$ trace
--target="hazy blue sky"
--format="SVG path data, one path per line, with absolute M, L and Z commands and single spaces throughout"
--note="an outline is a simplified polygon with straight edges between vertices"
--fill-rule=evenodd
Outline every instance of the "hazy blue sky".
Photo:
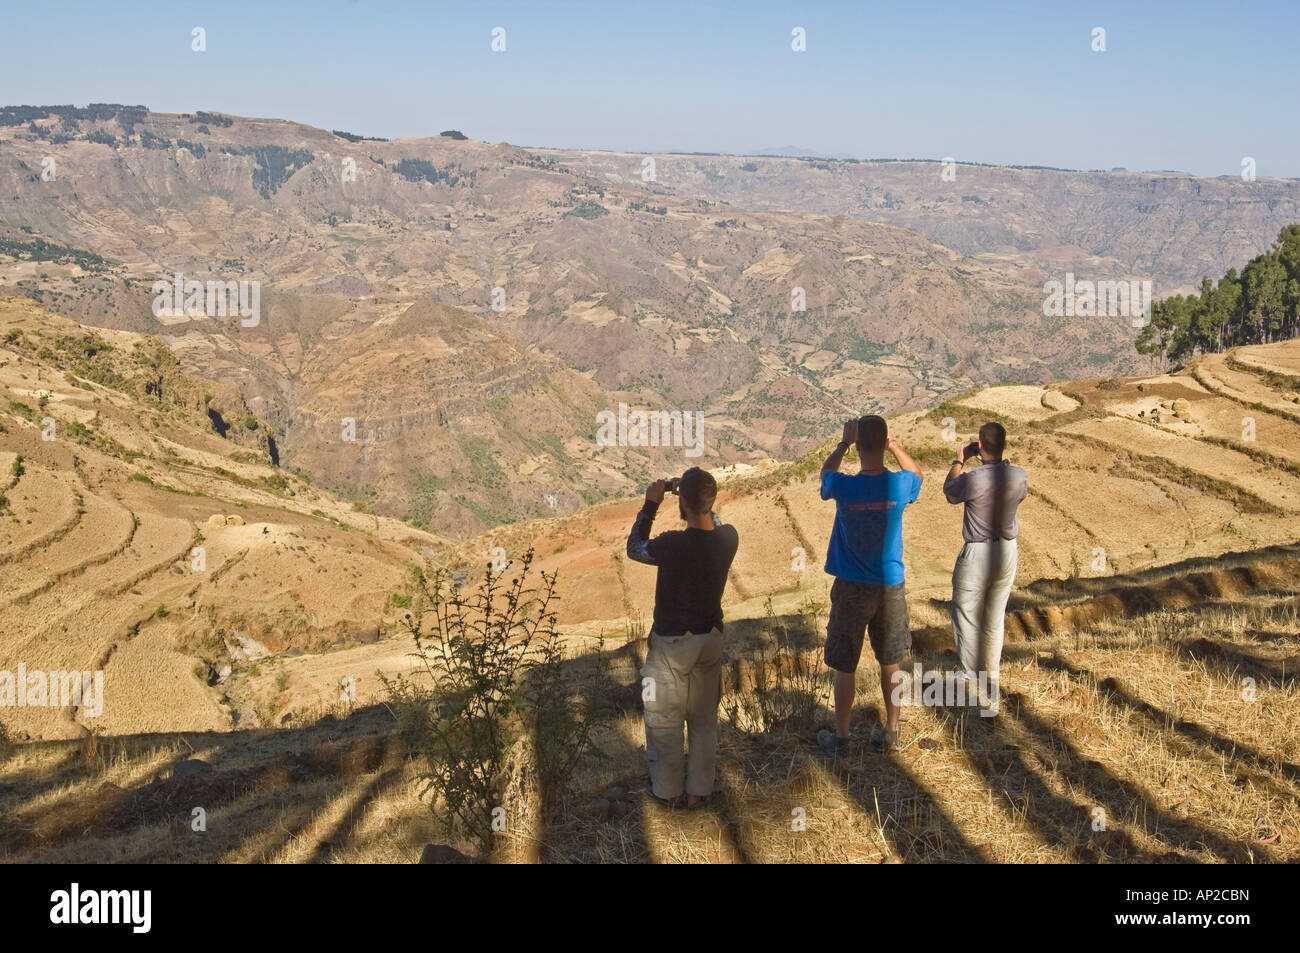
M 311 3 L 99 2 L 6 4 L 0 44 L 0 104 L 139 103 L 160 111 L 208 110 L 280 118 L 392 139 L 458 128 L 475 138 L 535 146 L 739 152 L 786 146 L 859 157 L 914 157 L 1082 168 L 1179 169 L 1205 175 L 1240 174 L 1243 156 L 1254 156 L 1259 176 L 1300 176 L 1300 135 L 1294 46 L 1300 35 L 1300 1 L 1262 0 L 1236 4 L 1134 0 L 1123 2 L 892 3 L 532 2 L 413 3 L 333 0 Z M 207 52 L 191 51 L 191 29 L 206 29 Z M 506 29 L 506 52 L 490 50 L 493 27 Z M 806 29 L 807 52 L 790 49 L 794 27 Z M 1092 52 L 1093 27 L 1106 29 L 1106 52 Z

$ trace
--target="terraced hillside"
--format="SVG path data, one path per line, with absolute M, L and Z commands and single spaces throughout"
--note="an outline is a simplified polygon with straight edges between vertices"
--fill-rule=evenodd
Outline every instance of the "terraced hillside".
M 0 300 L 0 670 L 104 671 L 104 711 L 92 718 L 72 707 L 0 707 L 0 723 L 12 737 L 75 737 L 88 729 L 111 733 L 184 728 L 222 729 L 272 715 L 269 709 L 240 711 L 239 678 L 228 678 L 230 664 L 272 652 L 311 650 L 377 636 L 389 595 L 420 547 L 439 547 L 438 539 L 391 520 L 362 512 L 312 488 L 306 480 L 278 469 L 250 435 L 265 431 L 265 423 L 247 414 L 230 425 L 227 438 L 216 433 L 217 406 L 238 407 L 238 399 L 212 384 L 155 364 L 157 342 L 127 332 L 91 332 L 21 299 Z
M 1239 569 L 1257 584 L 1236 594 L 1198 585 L 1184 590 L 1183 606 L 1090 622 L 1069 633 L 1010 640 L 1004 653 L 1002 713 L 991 721 L 960 707 L 907 708 L 901 749 L 885 757 L 860 744 L 834 769 L 815 754 L 810 739 L 829 699 L 825 679 L 813 674 L 816 611 L 729 622 L 732 664 L 724 685 L 719 788 L 706 811 L 670 813 L 646 795 L 637 688 L 638 643 L 604 649 L 606 671 L 630 689 L 611 692 L 598 742 L 608 759 L 585 765 L 550 824 L 513 810 L 495 852 L 496 861 L 609 862 L 1294 862 L 1300 858 L 1300 717 L 1294 676 L 1300 608 L 1295 582 L 1300 551 L 1293 547 L 1277 556 L 1278 571 L 1264 588 L 1260 554 L 1206 564 L 1212 576 Z M 405 752 L 385 706 L 336 704 L 323 717 L 284 728 L 226 732 L 152 732 L 10 746 L 3 754 L 6 786 L 0 789 L 0 859 L 163 862 L 415 862 L 442 833 L 416 792 L 423 763 Z M 812 721 L 763 713 L 775 689 L 803 693 L 817 713 Z M 952 654 L 921 649 L 915 659 L 927 672 L 952 664 Z M 879 715 L 869 700 L 855 718 L 854 733 L 861 739 Z M 593 653 L 576 661 L 578 677 L 600 678 Z M 206 811 L 206 830 L 192 829 L 193 805 Z M 877 677 L 867 664 L 860 690 Z
M 710 451 L 727 463 L 797 456 L 815 444 L 822 422 L 869 405 L 884 413 L 918 408 L 974 384 L 1127 373 L 1142 367 L 1127 317 L 1051 317 L 1043 314 L 1042 276 L 1002 257 L 980 262 L 911 230 L 827 214 L 736 206 L 581 174 L 576 165 L 512 146 L 449 136 L 370 142 L 282 120 L 163 113 L 109 106 L 89 114 L 62 108 L 1 108 L 0 142 L 0 286 L 87 324 L 152 334 L 172 348 L 186 370 L 237 388 L 274 435 L 284 464 L 321 476 L 320 484 L 443 534 L 468 538 L 504 522 L 579 511 L 590 503 L 626 495 L 657 458 L 651 453 L 627 453 L 602 469 L 576 454 L 600 411 L 628 405 L 705 413 Z M 154 285 L 179 281 L 257 283 L 257 320 L 194 304 L 189 314 L 163 313 Z M 344 417 L 356 421 L 358 454 L 340 454 L 338 435 Z M 1259 241 L 1277 233 L 1254 218 L 1238 227 Z M 41 178 L 48 158 L 58 174 Z
M 943 502 L 938 482 L 957 440 L 993 416 L 1008 424 L 1011 458 L 1029 470 L 1032 494 L 1021 509 L 1022 559 L 1009 614 L 1002 715 L 989 720 L 963 708 L 917 706 L 908 712 L 903 749 L 885 758 L 858 747 L 839 769 L 821 762 L 809 743 L 830 702 L 820 656 L 829 581 L 820 570 L 832 511 L 816 497 L 821 449 L 797 461 L 722 470 L 721 516 L 739 527 L 742 543 L 726 596 L 728 632 L 721 787 L 709 810 L 670 814 L 645 797 L 637 689 L 653 573 L 621 555 L 637 500 L 606 504 L 572 516 L 503 527 L 468 544 L 451 544 L 348 508 L 269 464 L 264 451 L 219 437 L 201 409 L 204 383 L 164 370 L 159 399 L 143 399 L 136 336 L 101 332 L 108 356 L 76 371 L 57 346 L 82 329 L 13 300 L 2 303 L 0 364 L 0 477 L 6 510 L 0 521 L 0 668 L 105 668 L 104 714 L 0 708 L 0 860 L 413 861 L 439 833 L 414 781 L 423 765 L 402 747 L 376 673 L 408 671 L 410 643 L 390 635 L 405 564 L 422 554 L 474 577 L 492 557 L 516 561 L 531 545 L 542 569 L 557 571 L 573 680 L 597 686 L 606 716 L 597 741 L 609 758 L 584 764 L 555 821 L 516 811 L 498 849 L 499 860 L 1295 861 L 1300 858 L 1300 716 L 1294 675 L 1300 660 L 1300 422 L 1295 412 L 1300 342 L 1242 349 L 1160 377 L 982 389 L 891 424 L 927 473 L 920 500 L 904 518 L 916 665 L 927 671 L 951 667 L 947 579 L 959 542 L 959 510 Z M 857 736 L 874 724 L 874 664 L 863 662 Z M 192 805 L 208 811 L 208 831 L 191 831 Z M 57 440 L 40 440 L 43 417 L 55 418 Z M 205 547 L 206 570 L 193 568 L 194 545 Z
M 1022 531 L 1018 587 L 1056 578 L 1056 592 L 1096 592 L 1099 586 L 1120 585 L 1129 575 L 1186 561 L 1294 542 L 1300 537 L 1300 403 L 1295 402 L 1298 381 L 1287 376 L 1300 360 L 1300 341 L 1203 358 L 1186 371 L 1149 378 L 1078 381 L 1043 387 L 1013 386 L 977 390 L 931 410 L 895 417 L 890 425 L 926 475 L 919 501 L 905 514 L 905 552 L 912 599 L 945 601 L 953 560 L 960 545 L 960 509 L 945 503 L 940 484 L 958 440 L 968 440 L 983 420 L 1000 419 L 1011 433 L 1008 457 L 1030 471 L 1032 492 L 1020 512 Z M 828 583 L 821 570 L 834 506 L 819 500 L 818 468 L 836 435 L 797 462 L 721 470 L 720 516 L 738 527 L 742 542 L 725 599 L 733 614 L 741 617 L 771 595 L 780 607 L 826 592 Z M 502 528 L 458 551 L 466 563 L 483 563 L 497 545 L 516 557 L 533 544 L 543 568 L 560 572 L 563 621 L 578 630 L 622 631 L 626 617 L 651 611 L 653 569 L 625 561 L 621 551 L 639 500 L 601 505 L 575 516 Z M 658 530 L 678 525 L 670 505 L 661 512 Z M 804 570 L 798 571 L 798 549 L 802 549 Z M 956 439 L 944 440 L 946 422 Z

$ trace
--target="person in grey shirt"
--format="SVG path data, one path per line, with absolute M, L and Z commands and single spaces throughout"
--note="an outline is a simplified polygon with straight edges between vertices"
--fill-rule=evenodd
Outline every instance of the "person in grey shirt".
M 965 541 L 954 567 L 951 612 L 956 648 L 965 674 L 978 690 L 982 716 L 998 714 L 998 681 L 1004 634 L 1004 614 L 1017 569 L 1019 524 L 1016 511 L 1028 492 L 1026 471 L 1003 461 L 1007 433 L 1002 425 L 992 421 L 981 426 L 978 440 L 964 446 L 961 457 L 953 461 L 943 487 L 948 502 L 964 504 L 962 534 Z M 982 465 L 963 473 L 965 462 L 978 455 Z

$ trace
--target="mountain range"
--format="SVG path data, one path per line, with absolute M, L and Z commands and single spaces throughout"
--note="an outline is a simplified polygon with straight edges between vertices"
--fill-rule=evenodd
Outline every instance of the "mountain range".
M 701 414 L 707 463 L 715 467 L 799 456 L 851 415 L 914 410 L 975 386 L 1130 373 L 1142 369 L 1129 317 L 1045 316 L 1043 282 L 1066 276 L 1153 280 L 1158 294 L 1258 252 L 1297 211 L 1298 184 L 955 165 L 955 181 L 944 181 L 942 164 L 525 150 L 451 135 L 388 142 L 276 120 L 102 106 L 0 109 L 0 290 L 28 297 L 84 324 L 151 335 L 168 345 L 183 370 L 231 387 L 265 425 L 274 464 L 312 477 L 341 496 L 439 533 L 467 537 L 504 522 L 563 513 L 624 493 L 686 462 L 682 447 L 600 447 L 595 438 L 599 415 L 628 408 Z M 177 281 L 257 284 L 258 319 L 166 312 L 155 300 Z

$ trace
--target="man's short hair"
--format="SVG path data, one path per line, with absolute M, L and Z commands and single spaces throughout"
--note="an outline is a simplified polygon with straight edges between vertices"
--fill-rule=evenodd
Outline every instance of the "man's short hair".
M 679 496 L 684 507 L 689 511 L 699 514 L 706 514 L 712 511 L 717 495 L 717 482 L 710 473 L 698 467 L 692 467 L 682 475 L 679 490 Z
M 1006 430 L 1002 424 L 995 422 L 987 422 L 979 429 L 979 440 L 984 449 L 995 459 L 1000 460 L 1004 452 L 1006 440 Z
M 876 415 L 867 415 L 859 418 L 857 434 L 857 443 L 860 450 L 871 453 L 883 451 L 887 443 L 888 431 L 888 425 L 883 417 Z

